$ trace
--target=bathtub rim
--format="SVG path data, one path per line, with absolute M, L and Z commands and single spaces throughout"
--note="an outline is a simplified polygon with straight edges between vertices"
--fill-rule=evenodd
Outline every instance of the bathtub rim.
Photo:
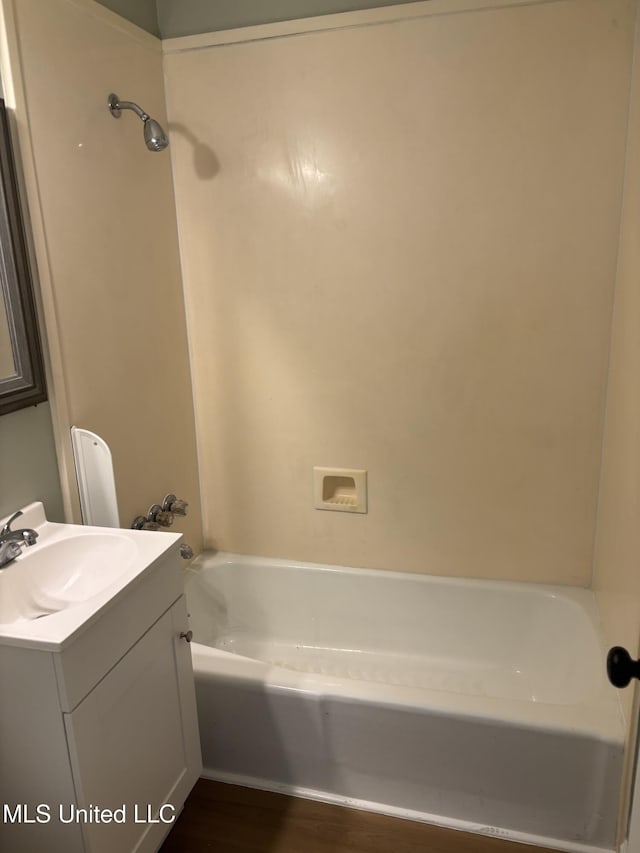
M 232 565 L 241 561 L 251 566 L 277 567 L 307 571 L 316 571 L 328 574 L 334 573 L 365 577 L 381 577 L 389 579 L 404 579 L 426 584 L 442 583 L 453 587 L 466 586 L 508 590 L 520 593 L 524 590 L 543 597 L 560 597 L 586 609 L 589 615 L 594 617 L 599 630 L 602 625 L 594 594 L 590 588 L 565 584 L 542 583 L 501 579 L 487 579 L 470 576 L 452 576 L 429 573 L 335 564 L 326 564 L 283 557 L 263 556 L 209 549 L 203 551 L 182 569 L 186 579 L 193 574 L 200 574 L 203 569 L 220 565 Z
M 524 725 L 536 729 L 553 729 L 565 735 L 593 737 L 604 743 L 624 746 L 625 723 L 618 691 L 604 684 L 597 699 L 589 703 L 547 703 L 386 684 L 302 672 L 272 665 L 263 661 L 230 652 L 199 642 L 196 635 L 191 646 L 195 676 L 202 673 L 262 683 L 268 690 L 299 691 L 337 699 L 345 697 L 397 707 L 432 710 L 439 713 L 453 713 L 461 718 L 498 720 L 503 724 Z M 545 598 L 560 598 L 583 611 L 594 629 L 602 652 L 602 666 L 605 667 L 605 643 L 601 620 L 594 593 L 588 588 L 526 582 L 454 577 L 380 569 L 321 564 L 291 559 L 240 554 L 226 551 L 204 551 L 184 569 L 185 587 L 189 580 L 219 567 L 241 564 L 256 568 L 267 567 L 375 578 L 404 579 L 421 584 L 444 584 L 448 586 L 503 590 Z

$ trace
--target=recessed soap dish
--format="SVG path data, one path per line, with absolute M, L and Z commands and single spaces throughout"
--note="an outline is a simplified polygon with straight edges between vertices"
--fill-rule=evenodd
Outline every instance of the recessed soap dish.
M 319 509 L 363 513 L 367 513 L 367 471 L 358 469 L 347 469 L 314 467 L 314 508 Z

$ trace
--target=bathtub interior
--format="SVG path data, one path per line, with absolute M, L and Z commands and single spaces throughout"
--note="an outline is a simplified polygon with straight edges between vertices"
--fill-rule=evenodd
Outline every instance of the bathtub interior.
M 623 726 L 618 697 L 604 677 L 604 647 L 593 596 L 585 590 L 492 582 L 463 581 L 356 569 L 351 570 L 222 554 L 202 556 L 188 572 L 186 590 L 195 642 L 192 646 L 205 773 L 208 777 L 300 794 L 566 850 L 614 850 L 623 755 Z
M 193 566 L 187 589 L 196 642 L 293 671 L 361 681 L 550 704 L 580 704 L 607 693 L 602 644 L 593 596 L 586 590 L 498 582 L 466 581 L 358 569 L 352 570 L 221 555 L 215 557 L 215 571 L 201 571 L 203 563 Z

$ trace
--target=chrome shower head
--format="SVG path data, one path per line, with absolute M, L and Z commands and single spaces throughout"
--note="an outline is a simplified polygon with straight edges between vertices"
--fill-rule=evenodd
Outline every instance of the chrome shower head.
M 144 122 L 144 137 L 147 148 L 151 151 L 160 151 L 164 149 L 168 146 L 169 142 L 165 133 L 160 124 L 143 111 L 137 104 L 127 101 L 120 101 L 116 94 L 110 93 L 108 100 L 108 107 L 113 117 L 118 119 L 121 115 L 121 111 L 125 109 L 132 110 Z
M 167 147 L 169 143 L 167 138 L 160 124 L 155 120 L 151 118 L 147 118 L 144 123 L 144 137 L 147 148 L 151 151 L 160 151 Z

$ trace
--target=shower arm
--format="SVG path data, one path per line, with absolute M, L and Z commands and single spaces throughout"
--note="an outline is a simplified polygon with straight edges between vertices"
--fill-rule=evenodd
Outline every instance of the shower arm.
M 141 109 L 138 105 L 133 102 L 125 101 L 120 101 L 117 108 L 120 110 L 127 109 L 134 111 L 139 117 L 143 121 L 149 120 L 149 115 Z
M 149 115 L 140 108 L 136 103 L 128 101 L 121 101 L 114 95 L 110 95 L 109 100 L 109 108 L 114 117 L 119 118 L 122 110 L 132 110 L 144 122 L 149 119 Z

